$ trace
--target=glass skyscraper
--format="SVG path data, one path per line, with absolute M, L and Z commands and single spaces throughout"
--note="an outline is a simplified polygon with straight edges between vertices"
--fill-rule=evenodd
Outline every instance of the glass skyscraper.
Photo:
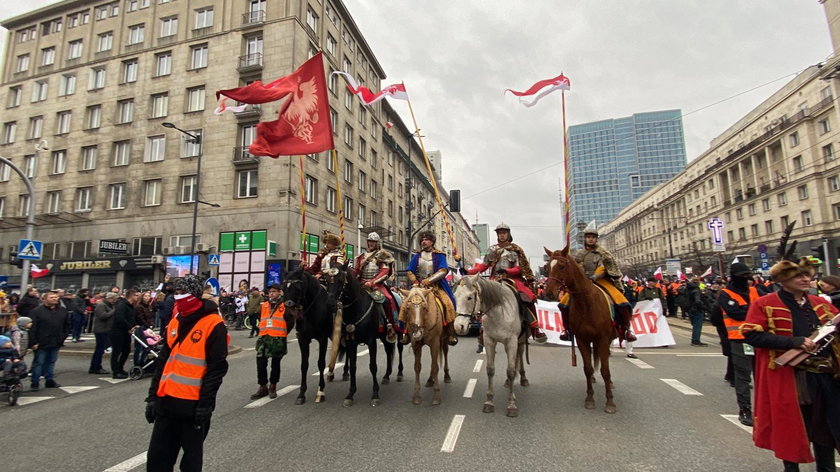
M 570 150 L 570 181 L 572 241 L 576 241 L 579 226 L 587 225 L 594 221 L 599 226 L 611 220 L 625 207 L 653 187 L 668 180 L 685 168 L 686 156 L 683 127 L 680 109 L 635 114 L 629 117 L 606 120 L 571 126 L 569 130 Z

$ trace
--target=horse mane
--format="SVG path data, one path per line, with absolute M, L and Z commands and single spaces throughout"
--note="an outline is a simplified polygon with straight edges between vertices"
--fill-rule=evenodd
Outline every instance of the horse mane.
M 505 290 L 508 290 L 499 282 L 490 281 L 480 276 L 476 279 L 476 283 L 481 293 L 481 299 L 482 303 L 486 303 L 491 306 L 500 305 L 505 303 Z

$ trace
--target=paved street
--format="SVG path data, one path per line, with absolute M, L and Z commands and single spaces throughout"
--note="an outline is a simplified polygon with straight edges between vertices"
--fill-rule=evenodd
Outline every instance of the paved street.
M 443 405 L 430 407 L 431 390 L 423 388 L 424 405 L 411 405 L 412 382 L 392 383 L 381 388 L 382 405 L 369 407 L 370 377 L 364 355 L 356 403 L 351 409 L 340 406 L 349 384 L 338 381 L 327 386 L 327 403 L 313 403 L 316 377 L 308 376 L 310 399 L 303 407 L 293 405 L 299 378 L 299 352 L 294 342 L 284 361 L 278 399 L 253 405 L 248 397 L 256 389 L 253 344 L 244 330 L 232 332 L 232 343 L 245 349 L 229 357 L 231 368 L 224 382 L 205 449 L 205 471 L 277 470 L 279 464 L 292 470 L 608 470 L 658 471 L 721 470 L 767 471 L 781 468 L 770 452 L 753 447 L 749 433 L 737 423 L 734 391 L 722 380 L 725 362 L 716 343 L 705 348 L 689 347 L 688 331 L 674 328 L 677 347 L 636 350 L 641 362 L 631 362 L 617 349 L 611 360 L 618 414 L 605 414 L 602 382 L 596 386 L 597 409 L 584 410 L 585 385 L 581 367 L 571 368 L 568 348 L 532 345 L 528 388 L 516 387 L 520 417 L 506 418 L 501 381 L 497 381 L 497 412 L 489 415 L 481 412 L 486 384 L 484 355 L 475 353 L 475 338 L 463 338 L 450 357 L 452 382 L 442 386 Z M 151 428 L 142 417 L 148 380 L 113 383 L 87 374 L 88 357 L 61 355 L 57 369 L 58 379 L 68 391 L 51 389 L 24 394 L 18 407 L 0 406 L 0 420 L 16 435 L 14 446 L 21 452 L 4 460 L 3 470 L 31 470 L 112 471 L 142 470 Z M 468 393 L 470 379 L 478 379 L 473 392 Z M 448 435 L 451 424 L 463 422 Z M 406 351 L 406 366 L 414 357 Z

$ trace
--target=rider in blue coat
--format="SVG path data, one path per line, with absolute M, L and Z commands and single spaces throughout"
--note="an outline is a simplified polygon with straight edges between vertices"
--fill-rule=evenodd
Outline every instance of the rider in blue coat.
M 458 342 L 454 329 L 454 321 L 456 316 L 454 295 L 446 279 L 449 270 L 446 255 L 435 249 L 436 236 L 430 231 L 422 231 L 418 237 L 420 251 L 413 254 L 407 269 L 407 276 L 413 285 L 420 285 L 424 287 L 431 287 L 444 308 L 444 330 L 447 336 L 447 343 L 454 346 Z M 407 343 L 408 337 L 403 335 L 403 343 Z

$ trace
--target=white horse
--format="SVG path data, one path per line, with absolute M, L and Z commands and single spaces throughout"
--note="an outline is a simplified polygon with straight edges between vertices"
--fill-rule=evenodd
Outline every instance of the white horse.
M 495 372 L 495 344 L 500 343 L 504 346 L 507 357 L 507 363 L 505 388 L 509 388 L 509 393 L 506 414 L 511 417 L 519 416 L 512 385 L 518 368 L 520 373 L 522 386 L 528 386 L 523 363 L 523 353 L 527 339 L 526 333 L 522 332 L 517 295 L 513 288 L 499 282 L 485 280 L 479 275 L 462 277 L 455 290 L 456 305 L 459 311 L 459 319 L 476 314 L 482 313 L 483 336 L 487 359 L 488 388 L 483 410 L 486 414 L 494 411 L 494 402 L 493 379 Z

